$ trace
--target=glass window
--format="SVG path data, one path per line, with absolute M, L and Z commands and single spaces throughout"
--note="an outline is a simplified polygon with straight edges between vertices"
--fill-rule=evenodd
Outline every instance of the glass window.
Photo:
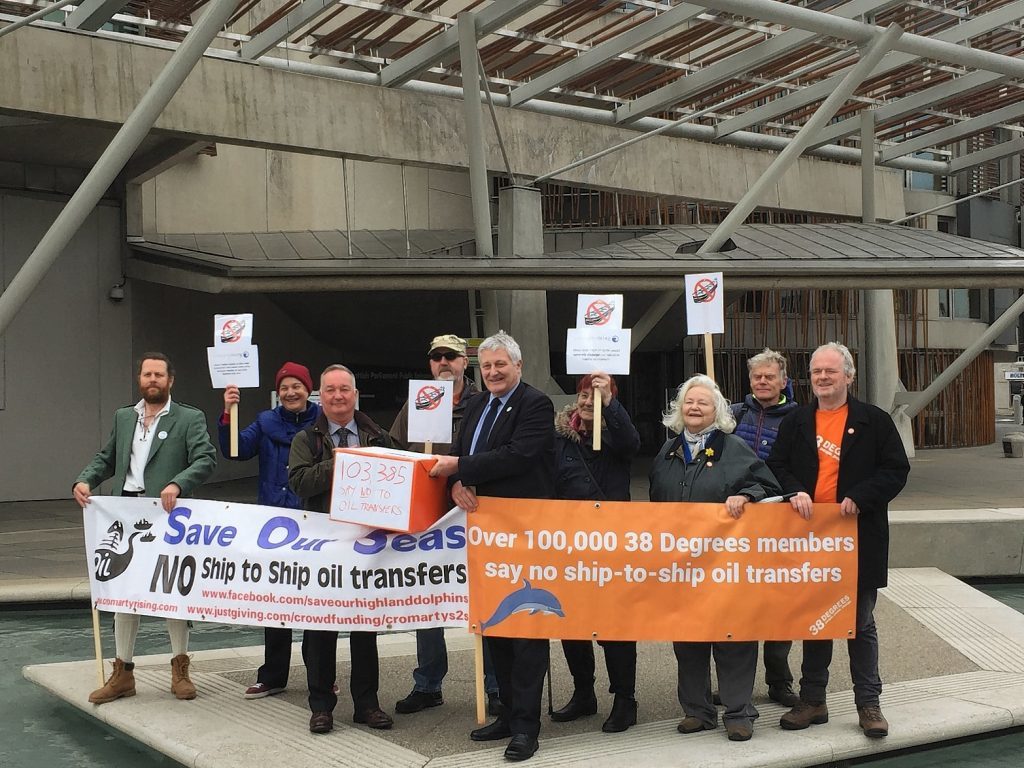
M 943 289 L 938 291 L 938 313 L 939 317 L 955 319 L 973 319 L 978 320 L 982 319 L 982 293 L 980 289 Z

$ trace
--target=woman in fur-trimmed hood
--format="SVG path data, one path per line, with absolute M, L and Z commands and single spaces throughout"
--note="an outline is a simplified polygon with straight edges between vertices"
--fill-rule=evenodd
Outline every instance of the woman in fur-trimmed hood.
M 602 373 L 596 373 L 580 378 L 577 388 L 577 401 L 557 412 L 555 420 L 556 439 L 556 495 L 562 499 L 630 501 L 630 466 L 640 447 L 640 437 L 628 414 L 616 397 L 618 391 L 613 377 Z M 602 398 L 601 451 L 592 450 L 593 416 L 593 397 L 596 390 Z
M 609 374 L 595 373 L 579 379 L 576 402 L 556 413 L 556 497 L 561 499 L 629 501 L 630 497 L 630 466 L 641 445 L 639 435 L 628 414 L 616 398 L 617 386 Z M 629 641 L 600 641 L 604 651 L 609 680 L 609 691 L 615 695 L 612 712 L 601 728 L 606 732 L 622 732 L 637 723 L 637 703 L 635 699 L 636 643 Z M 574 683 L 574 692 L 568 704 L 550 715 L 557 722 L 569 721 L 598 712 L 594 687 L 595 661 L 592 642 L 585 640 L 563 640 L 562 645 Z M 601 451 L 592 449 L 594 424 L 593 397 L 602 398 Z

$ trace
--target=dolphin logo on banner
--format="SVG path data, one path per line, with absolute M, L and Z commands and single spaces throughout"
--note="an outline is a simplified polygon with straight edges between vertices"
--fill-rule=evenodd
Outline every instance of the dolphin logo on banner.
M 532 615 L 539 613 L 558 616 L 564 618 L 564 613 L 557 597 L 548 590 L 533 588 L 528 580 L 523 579 L 524 586 L 503 598 L 492 616 L 481 624 L 481 632 L 500 623 L 513 614 L 527 611 Z

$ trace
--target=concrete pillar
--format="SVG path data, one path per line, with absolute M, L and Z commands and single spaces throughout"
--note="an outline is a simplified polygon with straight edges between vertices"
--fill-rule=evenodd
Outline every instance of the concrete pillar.
M 864 386 L 863 395 L 867 401 L 891 413 L 909 457 L 915 455 L 910 420 L 901 409 L 893 409 L 895 396 L 900 387 L 894 297 L 892 290 L 864 290 L 862 296 L 863 338 L 860 379 Z M 874 113 L 866 109 L 861 116 L 862 184 L 862 221 L 866 224 L 875 223 L 874 171 L 875 167 Z
M 545 291 L 497 291 L 495 311 L 505 330 L 517 340 L 523 351 L 523 379 L 548 394 L 565 394 L 551 376 L 548 318 Z M 535 187 L 510 186 L 499 191 L 498 255 L 502 258 L 520 256 L 541 257 L 544 253 L 540 190 Z M 490 327 L 485 310 L 485 327 Z

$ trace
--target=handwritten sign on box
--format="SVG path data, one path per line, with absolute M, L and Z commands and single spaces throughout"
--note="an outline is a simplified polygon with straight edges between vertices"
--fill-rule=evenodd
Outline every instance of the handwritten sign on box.
M 336 448 L 331 501 L 329 511 L 330 519 L 396 531 L 417 532 L 427 529 L 447 511 L 447 484 L 445 478 L 431 478 L 428 473 L 437 460 L 423 454 L 386 448 Z

